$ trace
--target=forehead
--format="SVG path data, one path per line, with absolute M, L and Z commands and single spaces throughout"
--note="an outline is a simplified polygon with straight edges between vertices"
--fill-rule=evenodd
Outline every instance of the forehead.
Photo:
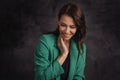
M 64 14 L 65 15 L 62 15 L 59 21 L 63 23 L 68 24 L 75 25 L 73 18 L 69 16 Z

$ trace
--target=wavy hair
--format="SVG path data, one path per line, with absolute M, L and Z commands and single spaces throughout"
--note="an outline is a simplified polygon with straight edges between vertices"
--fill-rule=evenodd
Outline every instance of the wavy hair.
M 65 14 L 71 17 L 75 23 L 76 27 L 77 25 L 77 30 L 74 36 L 73 37 L 73 38 L 75 41 L 77 45 L 77 48 L 80 54 L 80 49 L 82 46 L 82 44 L 84 41 L 86 33 L 86 28 L 85 17 L 83 11 L 80 6 L 74 3 L 68 3 L 64 5 L 60 10 L 58 14 L 58 19 L 59 21 L 63 14 L 64 15 Z M 59 29 L 57 28 L 55 32 L 55 34 L 59 35 Z

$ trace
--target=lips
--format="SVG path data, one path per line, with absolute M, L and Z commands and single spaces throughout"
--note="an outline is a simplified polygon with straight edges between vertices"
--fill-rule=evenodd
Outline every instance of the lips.
M 70 34 L 63 34 L 65 38 L 70 38 Z

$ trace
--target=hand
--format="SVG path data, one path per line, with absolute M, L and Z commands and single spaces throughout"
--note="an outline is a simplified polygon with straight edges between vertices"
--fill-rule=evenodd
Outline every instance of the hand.
M 69 41 L 65 41 L 60 35 L 58 38 L 58 48 L 59 48 L 62 55 L 65 55 L 63 54 L 67 55 L 69 52 Z

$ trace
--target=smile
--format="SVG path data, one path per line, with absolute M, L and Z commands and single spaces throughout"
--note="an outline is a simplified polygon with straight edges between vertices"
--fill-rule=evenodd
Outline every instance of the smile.
M 64 34 L 63 33 L 64 37 L 68 38 L 72 35 L 68 34 Z

